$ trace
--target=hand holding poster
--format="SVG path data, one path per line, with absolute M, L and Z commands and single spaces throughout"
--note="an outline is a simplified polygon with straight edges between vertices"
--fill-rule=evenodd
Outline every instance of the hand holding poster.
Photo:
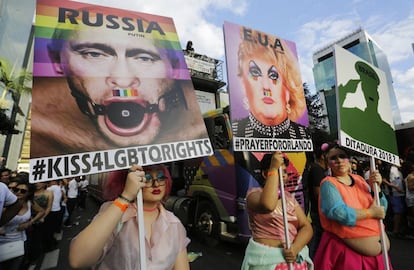
M 287 178 L 286 168 L 288 164 L 283 164 L 283 159 L 281 151 L 290 152 L 312 151 L 312 143 L 310 134 L 306 127 L 308 123 L 306 105 L 296 54 L 296 49 L 294 44 L 277 37 L 245 27 L 225 22 L 224 27 L 227 67 L 229 83 L 231 117 L 233 132 L 233 146 L 235 151 L 249 151 L 254 152 L 271 151 L 275 153 L 261 160 L 262 175 L 265 179 L 265 185 L 254 191 L 248 190 L 256 195 L 246 195 L 250 216 L 253 238 L 260 233 L 253 228 L 260 227 L 273 227 L 269 224 L 283 224 L 285 237 L 273 235 L 280 233 L 275 227 L 272 231 L 272 237 L 267 237 L 262 239 L 274 244 L 272 240 L 281 239 L 285 242 L 287 251 L 282 259 L 267 253 L 272 259 L 266 262 L 266 267 L 285 267 L 287 261 L 290 269 L 300 266 L 295 261 L 296 254 L 290 257 L 290 244 L 297 235 L 289 233 L 291 227 L 297 226 L 288 222 L 288 208 L 297 202 L 288 192 L 285 199 L 284 182 Z M 248 269 L 252 267 L 264 267 L 263 262 L 254 257 L 257 252 L 264 253 L 269 251 L 259 248 L 254 239 L 249 242 L 243 264 L 241 269 Z M 300 219 L 301 226 L 300 230 L 311 226 L 299 206 L 295 207 L 296 220 Z M 265 209 L 273 212 L 272 217 L 268 217 L 264 220 L 256 220 L 258 209 Z M 301 262 L 301 267 L 306 267 L 307 262 Z M 279 219 L 282 213 L 283 220 Z M 304 247 L 298 247 L 299 251 Z M 270 204 L 261 202 L 271 202 Z
M 312 151 L 312 143 L 309 131 L 307 130 L 308 120 L 306 105 L 297 57 L 295 43 L 249 28 L 225 22 L 224 27 L 227 67 L 229 82 L 230 101 L 234 138 L 234 151 L 289 151 L 293 152 Z
M 271 154 L 265 154 L 265 155 L 249 152 L 260 160 L 260 176 L 256 178 L 260 184 L 260 187 L 254 186 L 250 187 L 247 192 L 246 197 L 248 212 L 249 227 L 252 233 L 252 237 L 247 245 L 245 254 L 241 269 L 243 270 L 260 268 L 265 269 L 288 269 L 287 264 L 290 269 L 312 269 L 312 262 L 309 257 L 306 245 L 312 236 L 312 227 L 303 209 L 300 205 L 298 198 L 300 186 L 294 178 L 299 179 L 300 175 L 303 171 L 306 163 L 305 153 L 292 153 L 282 154 L 279 150 Z M 258 256 L 258 254 L 265 254 L 267 259 L 263 260 L 263 256 Z M 280 248 L 283 244 L 285 248 L 282 253 Z M 296 244 L 290 249 L 292 242 Z M 299 255 L 302 260 L 296 260 Z
M 31 156 L 31 181 L 39 181 L 126 168 L 135 163 L 145 165 L 209 155 L 212 150 L 172 19 L 158 16 L 68 1 L 41 0 L 37 2 L 36 17 L 34 77 L 32 112 Z

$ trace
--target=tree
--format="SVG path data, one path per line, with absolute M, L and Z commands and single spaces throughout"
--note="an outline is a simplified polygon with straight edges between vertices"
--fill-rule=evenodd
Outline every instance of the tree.
M 309 119 L 309 125 L 311 132 L 318 130 L 325 130 L 326 126 L 323 121 L 326 117 L 323 112 L 323 105 L 318 94 L 312 94 L 307 83 L 303 83 L 303 85 L 305 96 L 306 103 L 308 111 Z
M 23 93 L 31 93 L 31 87 L 27 87 L 26 83 L 32 81 L 32 73 L 22 69 L 16 71 L 14 66 L 12 66 L 8 60 L 4 58 L 0 58 L 0 87 L 3 91 L 0 100 L 0 134 L 6 135 L 11 134 L 16 134 L 21 131 L 16 130 L 15 127 L 16 123 L 13 118 L 9 118 L 6 113 L 10 108 L 11 102 L 6 99 L 6 95 L 10 93 L 13 100 L 12 112 L 16 112 L 23 116 L 24 114 L 18 105 L 20 97 Z
M 309 128 L 312 135 L 312 140 L 315 147 L 320 147 L 324 143 L 336 140 L 335 134 L 331 134 L 326 131 L 327 127 L 325 123 L 327 116 L 323 112 L 323 105 L 320 99 L 320 97 L 317 93 L 313 94 L 311 92 L 308 85 L 305 83 L 303 83 L 304 90 L 306 103 L 308 111 L 309 121 Z

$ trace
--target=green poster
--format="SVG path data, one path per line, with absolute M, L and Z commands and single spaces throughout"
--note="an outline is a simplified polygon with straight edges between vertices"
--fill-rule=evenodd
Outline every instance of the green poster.
M 394 127 L 392 119 L 392 112 L 390 103 L 386 76 L 384 72 L 349 52 L 337 46 L 335 48 L 335 59 L 337 83 L 338 116 L 339 132 L 339 136 L 341 145 L 361 153 L 395 164 L 399 164 L 398 152 Z

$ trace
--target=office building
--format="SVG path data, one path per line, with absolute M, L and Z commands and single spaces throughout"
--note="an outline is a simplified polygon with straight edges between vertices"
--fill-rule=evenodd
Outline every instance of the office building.
M 11 75 L 16 75 L 17 71 L 24 70 L 31 72 L 33 55 L 32 56 L 33 34 L 32 24 L 36 1 L 32 0 L 24 0 L 20 1 L 8 0 L 0 0 L 0 58 L 4 59 L 9 61 L 13 67 Z M 17 98 L 13 98 L 10 92 L 6 90 L 3 83 L 0 83 L 0 97 L 4 97 L 10 104 L 6 111 L 8 117 L 12 121 L 16 123 L 15 129 L 21 132 L 18 134 L 0 134 L 0 156 L 5 157 L 7 161 L 5 165 L 10 169 L 27 168 L 27 158 L 28 153 L 23 156 L 21 154 L 25 148 L 24 144 L 25 136 L 27 139 L 27 132 L 25 131 L 27 127 L 31 100 L 31 94 L 25 94 L 21 95 Z M 31 87 L 30 82 L 25 82 L 25 86 Z
M 395 93 L 393 87 L 393 81 L 391 75 L 390 67 L 385 53 L 366 31 L 360 29 L 327 46 L 317 51 L 313 55 L 313 71 L 316 91 L 318 92 L 325 106 L 323 114 L 328 116 L 325 120 L 325 126 L 327 126 L 327 131 L 331 134 L 338 132 L 336 103 L 335 86 L 336 82 L 335 73 L 335 66 L 333 54 L 333 47 L 335 44 L 345 49 L 382 70 L 386 74 L 389 93 L 390 102 L 392 109 L 394 126 L 402 122 Z

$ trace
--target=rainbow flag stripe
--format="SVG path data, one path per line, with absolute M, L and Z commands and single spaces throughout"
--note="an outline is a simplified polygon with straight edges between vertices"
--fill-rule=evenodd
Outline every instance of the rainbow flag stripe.
M 264 96 L 267 97 L 271 97 L 272 95 L 271 91 L 269 90 L 264 90 L 263 93 Z
M 115 89 L 112 91 L 113 95 L 113 96 L 122 97 L 129 97 L 138 96 L 138 90 L 136 89 L 129 88 L 125 89 Z
M 160 52 L 161 54 L 171 56 L 179 60 L 174 68 L 177 75 L 173 79 L 187 80 L 191 79 L 186 65 L 181 46 L 174 23 L 173 18 L 138 12 L 107 7 L 65 0 L 38 0 L 36 8 L 35 33 L 35 42 L 34 47 L 35 53 L 33 75 L 36 77 L 61 77 L 53 68 L 53 61 L 49 56 L 50 44 L 62 44 L 66 41 L 74 38 L 73 31 L 88 31 L 89 34 L 95 32 L 107 36 L 109 41 L 111 38 L 111 34 L 113 31 L 113 39 L 119 38 L 120 34 L 126 38 L 142 38 L 149 39 Z

